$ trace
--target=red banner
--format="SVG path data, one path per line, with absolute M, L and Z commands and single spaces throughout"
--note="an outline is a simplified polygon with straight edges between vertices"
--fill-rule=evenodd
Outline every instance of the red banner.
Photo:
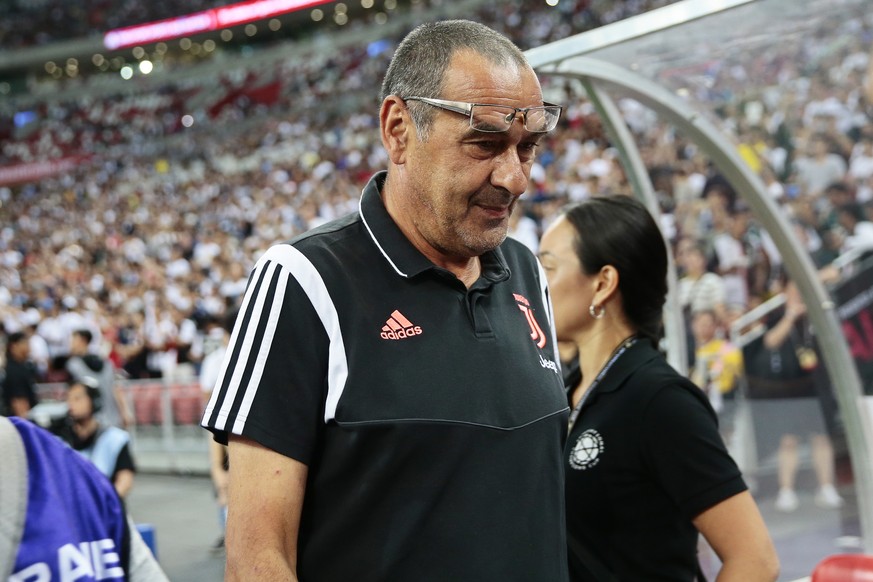
M 242 2 L 168 19 L 111 30 L 104 35 L 104 44 L 109 50 L 114 50 L 208 32 L 301 10 L 329 2 L 331 0 L 248 0 Z
M 9 185 L 36 181 L 65 172 L 69 172 L 88 158 L 84 156 L 73 156 L 58 159 L 36 162 L 20 164 L 12 166 L 0 167 L 0 185 L 4 186 Z

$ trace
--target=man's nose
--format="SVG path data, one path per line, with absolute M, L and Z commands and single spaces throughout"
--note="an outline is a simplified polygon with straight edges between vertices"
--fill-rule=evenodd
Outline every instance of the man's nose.
M 508 147 L 498 156 L 494 160 L 495 165 L 491 175 L 491 182 L 493 186 L 501 188 L 509 192 L 517 197 L 524 193 L 527 189 L 529 178 L 530 166 L 522 162 L 515 147 Z

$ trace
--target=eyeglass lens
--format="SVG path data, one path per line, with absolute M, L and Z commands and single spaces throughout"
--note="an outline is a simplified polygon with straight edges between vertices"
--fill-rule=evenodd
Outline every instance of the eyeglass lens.
M 471 126 L 478 131 L 493 132 L 504 132 L 510 127 L 518 112 L 514 108 L 495 105 L 473 105 L 471 113 Z M 557 113 L 553 111 L 556 107 L 539 107 L 528 109 L 523 115 L 524 127 L 529 132 L 545 132 L 553 129 L 557 121 Z

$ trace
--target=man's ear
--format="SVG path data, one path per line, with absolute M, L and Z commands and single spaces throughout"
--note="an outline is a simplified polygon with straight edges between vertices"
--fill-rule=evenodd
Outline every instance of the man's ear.
M 383 101 L 380 111 L 380 130 L 382 143 L 392 163 L 396 165 L 401 165 L 405 163 L 407 147 L 414 127 L 411 121 L 407 107 L 403 100 L 396 96 L 390 95 Z

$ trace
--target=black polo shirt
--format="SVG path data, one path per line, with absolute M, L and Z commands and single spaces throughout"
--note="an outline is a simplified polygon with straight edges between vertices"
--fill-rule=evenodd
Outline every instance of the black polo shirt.
M 705 510 L 746 489 L 739 470 L 727 451 L 717 429 L 717 418 L 703 392 L 675 371 L 647 340 L 639 340 L 617 359 L 586 402 L 567 440 L 565 455 L 568 536 L 570 540 L 570 571 L 573 582 L 602 580 L 595 574 L 598 568 L 623 581 L 691 581 L 697 573 L 697 531 L 691 520 Z
M 543 271 L 531 253 L 511 238 L 482 258 L 482 277 L 468 290 L 453 274 L 432 264 L 412 246 L 386 212 L 379 193 L 385 176 L 380 173 L 365 187 L 359 212 L 268 250 L 253 270 L 221 374 L 202 422 L 224 442 L 228 431 L 248 437 L 309 466 L 299 541 L 299 574 L 302 581 L 561 581 L 567 579 L 561 461 L 567 414 Z

